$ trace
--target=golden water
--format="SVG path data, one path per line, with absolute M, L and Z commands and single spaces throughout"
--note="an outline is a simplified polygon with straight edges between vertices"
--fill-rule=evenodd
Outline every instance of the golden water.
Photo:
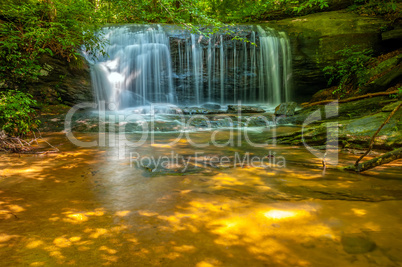
M 165 145 L 175 134 L 158 135 L 158 144 L 146 143 L 134 151 L 141 155 L 153 156 L 168 155 L 173 151 L 179 155 L 194 155 L 195 151 L 202 151 L 205 156 L 226 155 L 231 158 L 235 152 L 243 153 L 249 151 L 256 155 L 265 155 L 272 150 L 286 159 L 286 167 L 263 168 L 246 165 L 242 167 L 222 166 L 218 168 L 194 164 L 184 173 L 172 165 L 161 171 L 131 166 L 129 160 L 119 160 L 116 156 L 116 148 L 76 148 L 62 135 L 51 135 L 46 138 L 61 149 L 61 153 L 42 155 L 20 155 L 0 154 L 0 266 L 58 266 L 62 265 L 93 266 L 343 266 L 400 266 L 402 262 L 402 220 L 401 160 L 362 175 L 347 173 L 331 168 L 323 175 L 320 161 L 302 147 L 278 146 L 255 148 L 248 146 L 219 148 L 212 146 L 196 150 L 183 138 L 175 145 Z M 351 236 L 368 240 L 376 246 L 365 251 L 350 252 L 344 239 Z M 356 156 L 341 154 L 340 165 L 351 164 Z M 208 132 L 191 135 L 200 143 L 211 138 Z M 81 139 L 90 140 L 95 136 L 80 134 Z M 352 244 L 357 250 L 366 244 Z

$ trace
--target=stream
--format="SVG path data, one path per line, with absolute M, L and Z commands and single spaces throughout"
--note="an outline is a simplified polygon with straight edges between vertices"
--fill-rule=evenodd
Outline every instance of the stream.
M 202 145 L 212 138 L 211 131 L 198 131 L 179 138 L 178 133 L 157 133 L 154 141 L 147 138 L 142 146 L 122 149 L 119 141 L 114 146 L 76 147 L 62 133 L 50 133 L 43 136 L 47 141 L 60 149 L 59 153 L 30 155 L 0 154 L 0 250 L 1 266 L 52 266 L 67 265 L 90 266 L 265 266 L 400 266 L 402 262 L 402 238 L 401 202 L 402 198 L 401 160 L 362 174 L 346 173 L 332 166 L 323 173 L 321 161 L 303 147 L 269 144 L 256 147 L 234 132 L 233 145 L 226 145 L 233 132 L 221 130 L 213 136 L 215 144 L 197 148 L 191 142 Z M 248 132 L 252 143 L 261 143 L 273 130 L 269 129 Z M 360 156 L 340 152 L 338 166 L 345 166 L 353 163 Z M 96 134 L 74 134 L 80 141 L 87 142 L 99 139 Z M 125 138 L 139 141 L 140 134 L 128 134 Z M 279 127 L 277 131 L 289 131 L 291 127 Z M 118 133 L 115 141 L 123 138 Z

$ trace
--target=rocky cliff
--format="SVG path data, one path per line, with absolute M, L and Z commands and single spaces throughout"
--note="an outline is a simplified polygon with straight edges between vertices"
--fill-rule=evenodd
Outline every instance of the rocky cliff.
M 337 51 L 356 45 L 363 49 L 369 48 L 374 50 L 377 54 L 381 53 L 387 49 L 382 40 L 381 30 L 385 28 L 387 22 L 381 19 L 361 16 L 345 11 L 333 11 L 313 14 L 296 18 L 292 18 L 275 21 L 268 24 L 275 28 L 286 32 L 290 38 L 292 47 L 293 61 L 293 74 L 296 92 L 296 96 L 305 100 L 320 89 L 327 87 L 327 81 L 322 71 L 324 67 L 330 65 L 338 59 Z
M 66 103 L 64 104 L 73 105 L 78 103 L 92 100 L 93 96 L 91 85 L 90 70 L 85 60 L 81 58 L 74 62 L 66 62 L 65 60 L 59 59 L 45 55 L 40 60 L 40 64 L 42 67 L 39 79 L 35 82 L 31 83 L 28 88 L 29 92 L 37 98 L 51 104 Z

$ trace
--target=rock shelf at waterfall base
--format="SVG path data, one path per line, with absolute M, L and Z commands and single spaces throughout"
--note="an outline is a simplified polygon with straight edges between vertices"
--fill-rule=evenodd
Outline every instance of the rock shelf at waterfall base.
M 392 110 L 392 107 L 399 103 L 397 99 L 381 96 L 339 104 L 338 116 L 334 118 L 318 120 L 314 123 L 301 129 L 308 116 L 322 107 L 316 106 L 297 110 L 293 116 L 275 116 L 273 108 L 271 112 L 257 113 L 231 113 L 230 111 L 199 108 L 188 109 L 184 115 L 178 114 L 142 114 L 141 121 L 124 123 L 118 122 L 107 122 L 99 120 L 99 112 L 85 111 L 79 111 L 73 116 L 71 128 L 73 132 L 89 132 L 96 133 L 102 130 L 106 132 L 112 131 L 116 133 L 139 133 L 152 130 L 161 133 L 166 132 L 231 130 L 232 129 L 255 130 L 260 132 L 258 139 L 272 141 L 270 137 L 264 135 L 265 129 L 286 128 L 286 132 L 279 131 L 275 138 L 276 143 L 294 145 L 303 145 L 303 140 L 316 148 L 324 149 L 327 142 L 327 124 L 336 122 L 338 126 L 339 146 L 347 151 L 354 152 L 364 150 L 368 145 L 370 138 Z M 401 123 L 401 110 L 399 110 L 391 120 L 381 131 L 374 144 L 374 149 L 389 150 L 402 146 Z M 41 116 L 42 123 L 41 132 L 64 132 L 65 113 L 62 114 L 45 114 Z M 143 129 L 143 121 L 149 121 L 148 128 Z M 197 118 L 192 116 L 203 116 Z M 249 107 L 254 109 L 257 107 Z

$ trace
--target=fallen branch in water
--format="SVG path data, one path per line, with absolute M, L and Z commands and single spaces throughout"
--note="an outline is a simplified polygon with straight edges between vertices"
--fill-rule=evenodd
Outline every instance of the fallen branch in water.
M 34 141 L 34 139 L 30 141 L 29 142 L 23 139 L 17 137 L 13 137 L 7 136 L 4 132 L 0 132 L 0 150 L 3 151 L 17 153 L 26 152 L 30 150 L 32 146 L 31 145 Z
M 380 127 L 377 130 L 372 137 L 369 143 L 369 146 L 366 152 L 356 161 L 355 166 L 356 166 L 359 164 L 360 160 L 364 158 L 371 150 L 373 146 L 375 138 L 383 127 L 388 123 L 391 118 L 399 109 L 402 105 L 402 103 L 400 103 L 390 114 Z
M 361 172 L 371 169 L 376 167 L 393 161 L 402 158 L 402 148 L 400 148 L 387 153 L 386 153 L 381 156 L 374 158 L 363 163 L 362 163 L 355 165 L 351 165 L 344 168 L 344 170 L 350 171 Z
M 363 163 L 359 163 L 371 150 L 373 146 L 375 138 L 383 127 L 387 124 L 392 117 L 399 109 L 402 105 L 401 102 L 390 114 L 387 118 L 377 130 L 372 137 L 369 143 L 369 146 L 366 152 L 362 155 L 357 160 L 354 165 L 349 166 L 343 169 L 350 171 L 362 172 L 369 169 L 391 162 L 397 159 L 402 158 L 402 148 L 397 149 Z
M 38 130 L 39 135 L 37 136 L 33 132 L 34 138 L 33 137 L 30 141 L 17 137 L 15 137 L 9 136 L 2 131 L 0 133 L 0 151 L 4 151 L 7 152 L 25 154 L 29 153 L 34 154 L 40 154 L 55 153 L 59 152 L 59 149 L 55 147 L 42 138 L 41 134 Z M 38 144 L 38 141 L 43 141 L 48 145 L 54 150 L 40 151 L 35 151 L 35 148 L 31 145 L 35 143 Z
M 366 98 L 374 97 L 379 96 L 387 96 L 389 95 L 398 93 L 398 91 L 396 89 L 395 91 L 387 92 L 381 92 L 368 94 L 350 98 L 339 100 L 333 99 L 335 100 L 326 100 L 310 103 L 303 103 L 301 104 L 303 108 L 305 108 L 317 105 L 322 105 L 334 102 L 334 101 L 338 101 L 338 103 L 343 103 L 350 102 Z

